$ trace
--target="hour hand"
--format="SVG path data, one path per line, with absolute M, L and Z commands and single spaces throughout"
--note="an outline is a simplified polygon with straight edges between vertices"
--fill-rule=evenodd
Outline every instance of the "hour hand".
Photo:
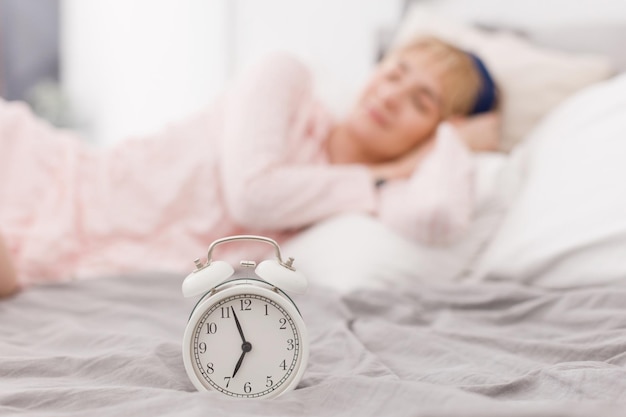
M 233 373 L 232 378 L 234 378 L 238 371 L 241 366 L 241 365 L 246 353 L 247 353 L 246 351 L 242 351 L 242 353 L 236 365 Z
M 233 377 L 234 378 L 238 371 L 241 366 L 241 365 L 246 354 L 252 350 L 252 344 L 248 342 L 244 342 L 242 345 L 242 353 L 235 367 L 232 378 Z

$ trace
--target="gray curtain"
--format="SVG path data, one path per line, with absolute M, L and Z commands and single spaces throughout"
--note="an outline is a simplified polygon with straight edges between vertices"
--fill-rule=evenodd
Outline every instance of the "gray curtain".
M 7 100 L 22 100 L 27 99 L 33 88 L 42 81 L 59 82 L 59 0 L 0 0 L 0 94 Z

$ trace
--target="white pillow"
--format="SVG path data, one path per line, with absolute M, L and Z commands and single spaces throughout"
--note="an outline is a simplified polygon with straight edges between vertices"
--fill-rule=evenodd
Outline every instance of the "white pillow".
M 485 154 L 477 155 L 477 207 L 474 214 L 474 220 L 465 238 L 453 246 L 442 248 L 424 246 L 403 238 L 372 217 L 361 214 L 345 214 L 334 217 L 313 226 L 281 245 L 283 253 L 296 258 L 295 266 L 307 275 L 311 283 L 332 287 L 340 291 L 348 291 L 358 288 L 391 285 L 401 280 L 419 279 L 440 280 L 454 279 L 464 272 L 484 246 L 503 217 L 515 186 L 514 180 L 505 175 L 507 157 L 502 154 Z
M 393 44 L 400 45 L 419 35 L 429 35 L 437 37 L 461 48 L 475 53 L 483 59 L 494 77 L 502 92 L 502 102 L 503 128 L 502 149 L 508 151 L 521 141 L 541 119 L 558 104 L 573 93 L 584 87 L 607 78 L 614 73 L 610 58 L 603 56 L 569 53 L 538 47 L 510 33 L 482 31 L 471 26 L 433 13 L 427 5 L 414 5 L 401 25 Z
M 496 279 L 513 280 L 550 287 L 563 287 L 611 282 L 626 276 L 626 73 L 618 77 L 582 91 L 566 102 L 550 115 L 519 150 L 526 162 L 527 178 L 504 221 L 486 251 L 477 264 L 472 279 Z

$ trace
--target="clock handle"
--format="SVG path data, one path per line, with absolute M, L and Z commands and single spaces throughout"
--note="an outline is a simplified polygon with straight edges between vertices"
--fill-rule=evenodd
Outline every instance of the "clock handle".
M 212 253 L 215 247 L 223 243 L 234 241 L 244 240 L 253 241 L 258 241 L 265 242 L 274 246 L 275 251 L 275 255 L 280 265 L 291 270 L 295 270 L 292 265 L 293 263 L 293 258 L 289 258 L 286 262 L 283 262 L 278 243 L 274 240 L 270 238 L 265 237 L 256 235 L 237 235 L 223 238 L 216 240 L 209 246 L 207 256 L 207 260 L 206 267 L 212 262 Z

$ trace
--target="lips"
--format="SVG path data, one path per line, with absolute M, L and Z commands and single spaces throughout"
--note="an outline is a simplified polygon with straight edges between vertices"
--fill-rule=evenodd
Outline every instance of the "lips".
M 366 112 L 369 118 L 376 124 L 382 127 L 386 127 L 387 123 L 388 123 L 387 119 L 383 113 L 377 108 L 373 106 L 367 106 L 366 108 Z

